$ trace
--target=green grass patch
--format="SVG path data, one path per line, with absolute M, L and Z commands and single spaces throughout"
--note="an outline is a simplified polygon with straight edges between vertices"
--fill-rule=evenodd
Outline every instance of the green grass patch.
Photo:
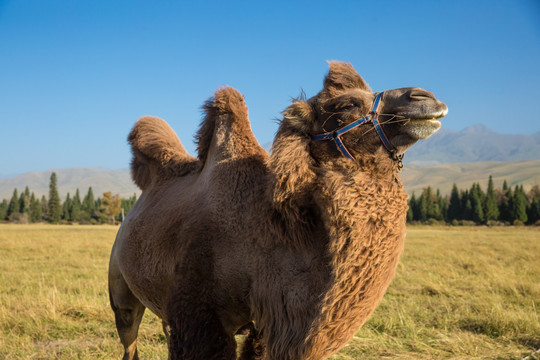
M 371 318 L 342 351 L 330 359 L 521 359 L 530 355 L 529 360 L 538 359 L 540 354 L 533 354 L 540 346 L 540 230 L 524 227 L 419 227 L 409 227 L 405 250 L 399 265 L 396 276 L 383 300 Z M 0 225 L 0 359 L 120 359 L 123 352 L 114 325 L 114 317 L 109 305 L 107 289 L 107 270 L 109 253 L 118 227 L 109 226 Z M 147 311 L 140 328 L 139 353 L 143 359 L 167 359 L 167 350 L 159 319 Z

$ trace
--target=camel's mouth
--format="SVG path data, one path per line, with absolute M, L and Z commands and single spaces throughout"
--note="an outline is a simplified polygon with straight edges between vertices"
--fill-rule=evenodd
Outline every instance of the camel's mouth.
M 405 122 L 402 128 L 402 132 L 406 133 L 408 135 L 412 138 L 416 140 L 426 139 L 432 135 L 436 132 L 441 128 L 441 121 L 437 118 L 430 118 L 428 119 L 411 119 Z
M 448 109 L 443 103 L 444 107 L 437 111 L 415 116 L 410 116 L 408 120 L 403 123 L 402 132 L 408 135 L 412 138 L 416 140 L 426 139 L 432 135 L 436 132 L 441 128 L 441 123 L 440 119 L 447 115 Z

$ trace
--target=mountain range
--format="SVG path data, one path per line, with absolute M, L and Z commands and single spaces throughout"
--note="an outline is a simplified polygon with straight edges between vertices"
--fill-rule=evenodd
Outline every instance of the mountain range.
M 424 165 L 410 164 L 404 166 L 400 177 L 409 195 L 413 193 L 419 194 L 423 188 L 430 186 L 434 189 L 439 189 L 442 194 L 449 194 L 454 183 L 462 190 L 469 189 L 473 183 L 480 183 L 481 187 L 484 191 L 487 189 L 487 182 L 491 174 L 496 188 L 501 188 L 505 179 L 510 187 L 519 184 L 523 185 L 526 192 L 534 185 L 540 185 L 540 160 L 530 160 L 528 161 L 502 162 L 493 161 L 485 162 L 449 163 L 445 164 Z
M 411 163 L 422 165 L 486 161 L 495 161 L 504 162 L 513 161 L 540 160 L 540 132 L 531 135 L 505 134 L 498 133 L 484 125 L 477 124 L 457 132 L 443 128 L 426 140 L 420 141 L 406 152 L 405 163 Z
M 421 141 L 407 151 L 405 158 L 405 166 L 400 176 L 408 192 L 419 192 L 423 188 L 429 186 L 440 189 L 442 194 L 449 193 L 453 182 L 463 189 L 469 188 L 473 182 L 480 182 L 484 189 L 489 175 L 493 175 L 496 186 L 500 186 L 505 178 L 510 185 L 523 184 L 526 189 L 535 184 L 540 184 L 540 132 L 530 135 L 511 135 L 498 133 L 483 125 L 474 125 L 458 132 L 443 129 L 427 140 Z M 0 179 L 0 199 L 11 198 L 14 187 L 23 192 L 26 185 L 38 196 L 47 195 L 51 171 L 56 171 L 59 191 L 62 198 L 69 192 L 72 196 L 78 188 L 83 197 L 91 186 L 96 197 L 107 191 L 111 191 L 125 197 L 140 193 L 139 189 L 134 185 L 130 178 L 129 170 L 110 170 L 98 168 L 76 168 L 74 169 L 59 169 L 42 172 L 30 172 L 15 177 Z

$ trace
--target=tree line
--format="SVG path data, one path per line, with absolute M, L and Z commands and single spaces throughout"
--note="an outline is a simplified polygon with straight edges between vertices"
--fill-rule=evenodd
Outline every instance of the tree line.
M 407 222 L 431 223 L 444 222 L 455 225 L 464 224 L 484 224 L 488 225 L 507 224 L 515 225 L 532 224 L 540 224 L 540 187 L 535 184 L 527 194 L 523 189 L 523 185 L 516 185 L 513 190 L 504 179 L 502 188 L 495 188 L 491 175 L 488 181 L 486 193 L 483 191 L 479 183 L 473 183 L 470 189 L 460 190 L 453 184 L 450 196 L 441 196 L 439 189 L 435 191 L 430 187 L 424 188 L 420 196 L 416 197 L 414 193 L 409 200 L 409 209 L 407 215 Z
M 485 193 L 479 183 L 473 183 L 470 189 L 460 190 L 454 183 L 450 195 L 442 196 L 438 188 L 435 192 L 431 187 L 424 188 L 418 197 L 413 193 L 409 200 L 409 207 L 406 221 L 414 223 L 449 223 L 454 225 L 465 224 L 485 224 L 489 225 L 506 224 L 518 225 L 527 224 L 540 224 L 540 187 L 536 185 L 526 194 L 522 185 L 516 185 L 513 190 L 505 180 L 501 188 L 495 188 L 490 175 Z M 9 201 L 5 199 L 0 203 L 0 221 L 7 221 L 19 223 L 33 223 L 37 222 L 99 224 L 120 222 L 134 205 L 137 199 L 135 194 L 126 199 L 107 191 L 96 199 L 91 186 L 82 199 L 78 188 L 73 196 L 68 192 L 62 204 L 57 187 L 57 175 L 53 172 L 50 178 L 48 199 L 44 194 L 40 199 L 27 187 L 19 194 L 15 188 Z
M 91 187 L 83 198 L 81 196 L 78 188 L 73 196 L 68 192 L 62 204 L 57 187 L 57 175 L 53 172 L 50 178 L 48 199 L 44 194 L 40 199 L 26 186 L 25 190 L 19 194 L 17 188 L 14 189 L 13 194 L 10 200 L 4 199 L 0 204 L 0 221 L 8 221 L 18 223 L 33 223 L 38 222 L 61 223 L 104 224 L 123 220 L 122 216 L 128 213 L 137 200 L 135 194 L 128 199 L 121 198 L 118 194 L 114 195 L 110 192 L 103 193 L 101 197 L 96 198 Z

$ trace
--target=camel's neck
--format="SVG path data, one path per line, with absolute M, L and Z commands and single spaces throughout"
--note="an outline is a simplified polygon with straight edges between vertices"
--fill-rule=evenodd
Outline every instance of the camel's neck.
M 367 319 L 381 299 L 393 276 L 403 245 L 405 234 L 405 220 L 407 208 L 407 196 L 396 176 L 375 175 L 370 170 L 353 173 L 327 170 L 318 179 L 318 191 L 314 196 L 315 202 L 320 210 L 327 238 L 327 257 L 332 274 L 321 308 L 321 315 L 314 324 L 310 332 L 310 343 L 313 347 L 308 353 L 321 355 L 333 353 L 347 342 Z
M 280 141 L 275 141 L 269 167 L 271 213 L 268 233 L 273 232 L 275 236 L 265 238 L 273 249 L 276 242 L 282 242 L 278 248 L 288 247 L 295 253 L 308 254 L 310 271 L 316 272 L 319 282 L 310 284 L 312 291 L 303 301 L 311 303 L 315 308 L 313 312 L 309 312 L 309 329 L 303 338 L 299 358 L 311 360 L 325 358 L 342 347 L 368 318 L 382 297 L 394 273 L 403 245 L 407 204 L 407 196 L 397 176 L 397 166 L 386 152 L 364 157 L 361 162 L 353 163 L 344 158 L 334 159 L 330 162 L 316 162 L 309 152 L 309 141 L 292 133 L 282 130 Z
M 330 255 L 337 259 L 346 251 L 347 256 L 343 260 L 349 265 L 351 255 L 357 255 L 354 251 L 359 248 L 370 248 L 374 249 L 380 246 L 385 246 L 388 235 L 400 234 L 405 230 L 404 226 L 407 208 L 407 195 L 396 173 L 392 171 L 390 163 L 382 166 L 374 163 L 371 168 L 360 171 L 336 171 L 332 169 L 323 169 L 316 183 L 316 191 L 312 194 L 315 203 L 321 214 L 328 236 Z M 389 171 L 385 174 L 382 170 Z
M 395 172 L 382 173 L 379 163 L 370 168 L 362 171 L 335 171 L 331 169 L 324 169 L 317 182 L 317 189 L 313 194 L 314 202 L 319 210 L 327 233 L 329 254 L 333 259 L 335 267 L 348 266 L 352 264 L 354 259 L 362 262 L 363 256 L 357 251 L 386 249 L 395 237 L 400 237 L 404 234 L 407 205 L 407 195 Z

